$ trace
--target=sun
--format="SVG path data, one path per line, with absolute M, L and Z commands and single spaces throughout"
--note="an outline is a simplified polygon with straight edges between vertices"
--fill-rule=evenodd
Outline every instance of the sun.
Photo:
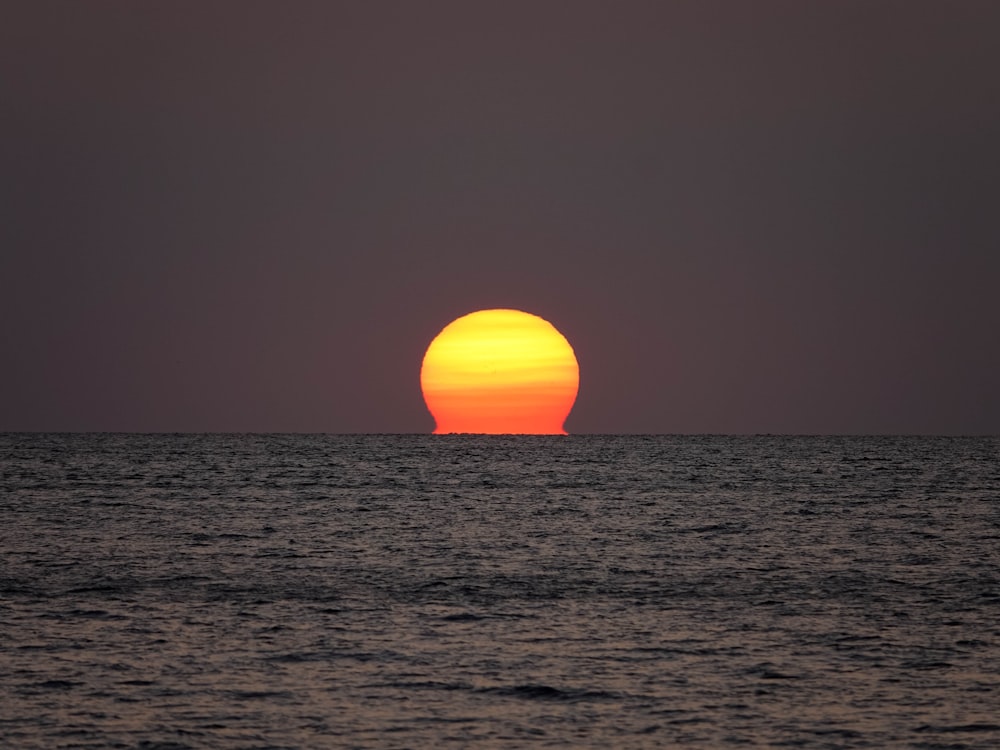
M 508 434 L 565 434 L 564 423 L 576 399 L 579 385 L 579 366 L 573 350 L 566 338 L 551 323 L 538 316 L 512 309 L 491 309 L 470 313 L 451 322 L 433 339 L 424 356 L 420 376 L 421 386 L 425 401 L 436 423 L 435 434 L 456 433 Z

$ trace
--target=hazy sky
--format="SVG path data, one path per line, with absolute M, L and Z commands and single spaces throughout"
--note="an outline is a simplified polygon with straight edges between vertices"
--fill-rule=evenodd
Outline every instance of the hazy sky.
M 572 432 L 999 433 L 1000 408 L 1000 3 L 952 1 L 510 2 L 22 2 L 0 12 L 0 430 L 429 432 L 434 426 L 419 393 L 420 358 L 433 336 L 450 320 L 478 308 L 515 307 L 546 317 L 573 343 L 581 366 L 581 393 L 566 427 Z

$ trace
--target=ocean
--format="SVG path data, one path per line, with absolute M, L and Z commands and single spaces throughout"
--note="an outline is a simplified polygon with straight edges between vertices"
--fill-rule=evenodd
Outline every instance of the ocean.
M 1000 748 L 1000 437 L 554 436 L 4 434 L 0 445 L 0 746 L 14 748 L 509 748 L 778 747 L 811 748 Z

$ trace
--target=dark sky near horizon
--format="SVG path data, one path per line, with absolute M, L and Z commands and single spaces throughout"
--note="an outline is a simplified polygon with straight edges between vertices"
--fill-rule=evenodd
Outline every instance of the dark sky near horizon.
M 0 11 L 0 212 L 0 430 L 429 432 L 434 426 L 419 393 L 419 363 L 430 340 L 448 321 L 477 309 L 508 306 L 544 316 L 571 340 L 581 365 L 581 391 L 567 427 L 571 433 L 1000 433 L 1000 3 L 858 0 L 819 2 L 24 2 Z

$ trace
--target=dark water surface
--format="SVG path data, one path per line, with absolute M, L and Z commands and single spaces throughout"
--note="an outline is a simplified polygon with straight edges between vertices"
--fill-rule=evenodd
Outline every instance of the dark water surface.
M 20 748 L 235 748 L 610 747 L 1000 748 L 1000 438 L 564 437 L 217 435 L 0 435 L 0 746 Z

